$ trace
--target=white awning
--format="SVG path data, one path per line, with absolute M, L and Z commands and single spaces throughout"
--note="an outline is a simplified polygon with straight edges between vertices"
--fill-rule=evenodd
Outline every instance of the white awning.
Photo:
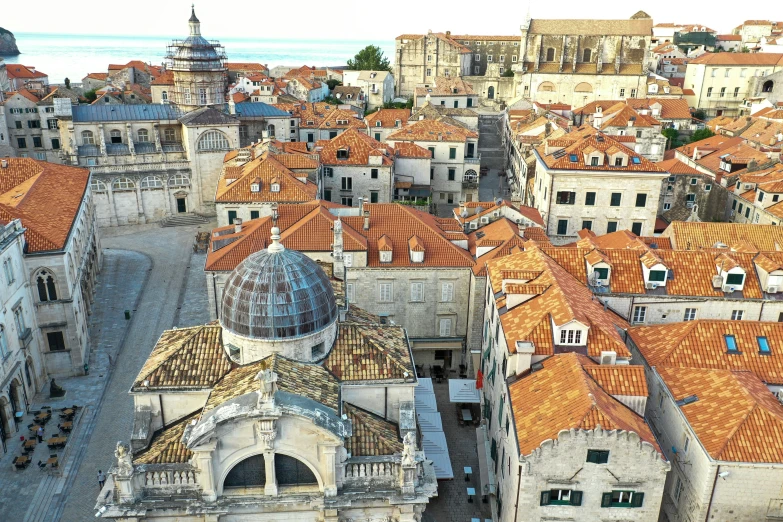
M 416 393 L 427 390 L 430 393 L 434 393 L 433 383 L 431 378 L 422 377 L 418 379 L 418 384 L 416 389 Z
M 452 403 L 480 403 L 480 394 L 478 389 L 476 389 L 476 381 L 473 379 L 449 379 L 449 398 Z
M 417 412 L 418 419 L 420 428 L 422 432 L 438 431 L 443 432 L 443 427 L 440 413 L 436 412 Z
M 488 465 L 491 460 L 490 449 L 490 445 L 486 436 L 486 426 L 482 426 L 476 429 L 477 443 L 477 449 L 479 464 L 481 490 L 483 495 L 496 494 L 494 469 Z
M 422 432 L 422 448 L 425 454 L 426 458 L 432 461 L 436 477 L 438 480 L 454 478 L 453 471 L 448 451 L 445 435 L 442 431 L 436 431 L 434 432 Z
M 415 406 L 417 413 L 425 413 L 423 412 L 437 413 L 437 404 L 435 396 L 433 392 L 424 388 L 417 387 L 414 392 Z

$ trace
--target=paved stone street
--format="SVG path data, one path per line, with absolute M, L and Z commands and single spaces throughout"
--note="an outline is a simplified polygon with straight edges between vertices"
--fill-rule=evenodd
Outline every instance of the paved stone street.
M 442 480 L 438 482 L 438 497 L 432 499 L 424 513 L 424 522 L 471 522 L 471 518 L 491 519 L 491 507 L 481 502 L 480 495 L 472 504 L 467 501 L 467 487 L 473 487 L 480 493 L 479 466 L 476 442 L 476 428 L 472 426 L 459 426 L 455 406 L 449 401 L 448 381 L 444 380 L 442 384 L 434 383 L 433 385 L 447 443 L 454 475 L 454 480 Z M 474 470 L 470 482 L 465 482 L 463 470 L 467 465 Z
M 8 471 L 0 474 L 0 519 L 25 522 L 54 521 L 82 522 L 94 518 L 93 508 L 98 491 L 96 476 L 98 469 L 106 470 L 112 463 L 115 444 L 119 440 L 127 440 L 131 429 L 132 401 L 127 391 L 161 332 L 172 327 L 204 323 L 209 320 L 203 267 L 205 255 L 191 253 L 194 236 L 197 230 L 211 230 L 214 222 L 199 226 L 163 228 L 153 225 L 102 230 L 104 261 L 91 318 L 91 342 L 90 375 L 57 381 L 67 390 L 66 398 L 55 401 L 48 399 L 48 388 L 33 399 L 33 411 L 45 404 L 57 408 L 74 404 L 82 406 L 74 422 L 74 429 L 64 451 L 57 452 L 61 462 L 60 471 L 42 471 L 34 464 L 49 457 L 50 450 L 41 444 L 33 454 L 33 464 L 23 471 Z M 17 437 L 8 441 L 8 452 L 0 461 L 4 470 L 13 470 L 12 459 L 21 453 Z M 27 435 L 28 415 L 19 425 L 19 435 Z M 47 437 L 57 421 L 53 419 L 46 428 Z M 124 310 L 131 310 L 132 320 L 125 321 Z

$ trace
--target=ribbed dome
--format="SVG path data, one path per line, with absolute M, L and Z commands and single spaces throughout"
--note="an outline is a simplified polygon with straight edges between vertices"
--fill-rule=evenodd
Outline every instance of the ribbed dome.
M 221 326 L 238 335 L 255 339 L 265 339 L 269 340 L 293 338 L 318 332 L 334 322 L 337 316 L 337 307 L 332 286 L 324 271 L 314 262 L 299 252 L 285 249 L 278 243 L 277 236 L 273 235 L 274 241 L 270 248 L 251 255 L 236 267 L 225 285 L 221 308 Z

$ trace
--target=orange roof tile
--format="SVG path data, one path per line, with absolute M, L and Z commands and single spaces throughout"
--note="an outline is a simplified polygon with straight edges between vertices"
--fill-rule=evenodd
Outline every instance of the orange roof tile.
M 365 121 L 370 129 L 377 128 L 394 128 L 406 125 L 410 117 L 411 111 L 410 109 L 386 109 L 382 108 L 377 111 L 365 117 Z
M 732 245 L 744 240 L 751 244 L 759 251 L 773 251 L 783 250 L 783 227 L 768 225 L 702 222 L 689 222 L 673 221 L 663 234 L 671 239 L 676 249 L 685 250 L 711 248 L 720 243 L 727 245 Z
M 476 133 L 465 128 L 451 125 L 438 121 L 425 119 L 413 123 L 399 130 L 394 132 L 387 137 L 387 142 L 406 141 L 413 141 L 436 142 L 440 141 L 449 142 L 464 142 L 469 138 L 479 138 Z
M 658 167 L 672 175 L 682 174 L 703 176 L 703 173 L 675 158 L 664 160 L 656 163 Z
M 325 165 L 370 165 L 370 156 L 382 158 L 379 166 L 388 166 L 392 164 L 391 149 L 387 146 L 375 140 L 371 137 L 354 129 L 349 129 L 329 141 L 320 151 L 321 163 Z M 349 155 L 346 159 L 338 158 L 338 150 L 347 150 Z
M 407 158 L 413 158 L 426 159 L 432 157 L 432 153 L 427 149 L 412 142 L 399 142 L 394 144 L 394 154 L 396 157 Z
M 572 354 L 564 354 L 551 357 L 542 362 L 542 368 L 508 385 L 510 404 L 514 418 L 520 453 L 528 456 L 544 441 L 557 439 L 559 431 L 571 429 L 591 430 L 599 426 L 606 430 L 621 430 L 634 432 L 660 452 L 654 436 L 642 417 L 613 397 L 589 374 L 584 365 L 590 366 L 583 356 Z
M 583 363 L 585 371 L 608 393 L 613 396 L 633 396 L 648 397 L 648 390 L 644 367 L 640 365 L 600 365 L 593 363 L 591 359 L 588 363 Z
M 311 201 L 315 199 L 317 194 L 317 188 L 315 184 L 308 181 L 300 181 L 293 172 L 284 167 L 274 156 L 267 153 L 241 166 L 227 166 L 218 183 L 216 198 L 216 202 L 264 202 L 293 203 Z M 257 181 L 261 181 L 259 191 L 252 191 L 251 186 Z M 276 192 L 271 191 L 272 184 L 278 184 L 280 190 Z

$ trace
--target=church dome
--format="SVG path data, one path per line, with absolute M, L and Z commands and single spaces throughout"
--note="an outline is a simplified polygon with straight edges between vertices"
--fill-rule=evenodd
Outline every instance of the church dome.
M 221 307 L 221 326 L 237 336 L 260 340 L 281 340 L 307 336 L 325 329 L 336 322 L 338 312 L 332 285 L 323 270 L 313 261 L 300 252 L 286 249 L 279 243 L 279 229 L 272 228 L 273 243 L 266 249 L 250 255 L 233 271 L 225 285 Z

